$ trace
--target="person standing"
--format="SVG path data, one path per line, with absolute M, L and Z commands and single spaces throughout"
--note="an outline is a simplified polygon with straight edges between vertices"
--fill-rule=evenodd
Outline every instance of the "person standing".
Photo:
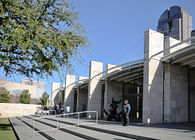
M 60 108 L 58 104 L 56 104 L 56 112 L 58 116 L 60 113 Z
M 128 104 L 128 100 L 124 100 L 124 104 L 122 108 L 122 114 L 123 122 L 123 126 L 128 126 L 129 124 L 129 114 L 131 110 L 131 107 L 129 103 Z

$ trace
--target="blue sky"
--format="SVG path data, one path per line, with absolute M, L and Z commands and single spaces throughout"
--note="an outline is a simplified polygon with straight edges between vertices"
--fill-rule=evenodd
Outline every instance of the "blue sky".
M 143 58 L 144 40 L 144 31 L 150 28 L 151 29 L 156 30 L 158 19 L 162 13 L 168 8 L 174 5 L 180 6 L 184 8 L 195 18 L 195 7 L 194 9 L 195 1 L 193 0 L 72 0 L 73 4 L 80 13 L 80 20 L 83 25 L 85 25 L 88 35 L 88 39 L 92 45 L 87 49 L 88 53 L 87 55 L 86 50 L 81 50 L 81 55 L 83 59 L 83 63 L 81 64 L 77 61 L 72 61 L 74 70 L 73 75 L 88 76 L 89 68 L 88 68 L 90 60 L 99 61 L 104 63 L 104 65 L 109 64 L 119 64 L 136 59 Z M 51 92 L 51 86 L 52 82 L 58 82 L 62 83 L 59 78 L 58 74 L 55 73 L 53 77 L 38 80 L 43 81 L 47 84 L 46 91 L 50 94 Z M 0 73 L 2 79 L 16 82 L 20 82 L 25 77 L 21 76 L 14 76 L 10 78 L 5 77 L 3 72 Z M 195 29 L 195 20 L 192 27 Z

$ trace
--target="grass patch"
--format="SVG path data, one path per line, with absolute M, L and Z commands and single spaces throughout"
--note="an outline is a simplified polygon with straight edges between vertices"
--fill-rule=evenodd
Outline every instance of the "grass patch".
M 5 140 L 16 140 L 16 138 L 12 129 L 11 124 L 10 124 L 8 119 L 6 118 L 0 118 L 0 139 Z

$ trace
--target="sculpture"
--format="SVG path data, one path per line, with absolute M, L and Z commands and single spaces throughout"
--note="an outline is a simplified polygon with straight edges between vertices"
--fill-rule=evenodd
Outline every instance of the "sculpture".
M 111 113 L 107 113 L 105 109 L 104 110 L 105 114 L 108 115 L 107 120 L 108 121 L 112 121 L 110 120 L 115 119 L 117 121 L 121 121 L 121 112 L 119 112 L 118 114 L 117 109 L 119 105 L 117 105 L 121 103 L 121 99 L 120 101 L 114 101 L 113 97 L 112 99 L 112 104 L 110 104 L 110 107 L 109 112 Z

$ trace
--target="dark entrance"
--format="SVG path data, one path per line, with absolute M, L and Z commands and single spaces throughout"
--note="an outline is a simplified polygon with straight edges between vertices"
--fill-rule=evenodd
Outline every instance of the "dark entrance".
M 77 91 L 75 89 L 74 96 L 74 101 L 73 112 L 77 112 Z
M 142 112 L 143 108 L 142 110 L 143 96 L 143 87 L 142 80 L 144 79 L 139 79 L 132 81 L 124 84 L 124 91 L 123 100 L 127 99 L 128 100 L 130 105 L 131 105 L 130 120 L 130 122 L 141 122 L 142 120 Z

